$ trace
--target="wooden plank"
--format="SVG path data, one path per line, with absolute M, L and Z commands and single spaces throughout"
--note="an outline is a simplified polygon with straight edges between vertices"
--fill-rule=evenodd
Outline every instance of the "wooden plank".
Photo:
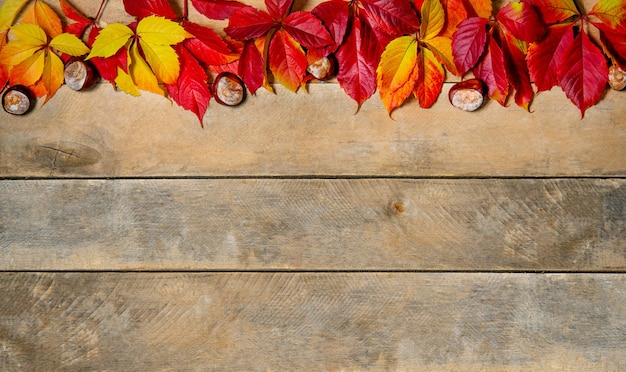
M 453 179 L 449 180 L 357 179 L 281 180 L 197 179 L 147 180 L 8 180 L 0 182 L 0 270 L 414 270 L 512 270 L 617 271 L 626 269 L 626 179 L 572 179 Z
M 399 109 L 390 120 L 378 97 L 372 98 L 355 114 L 356 107 L 336 84 L 319 84 L 312 87 L 310 94 L 293 94 L 277 86 L 277 96 L 263 90 L 239 108 L 228 108 L 212 103 L 201 128 L 193 114 L 169 105 L 164 98 L 149 94 L 137 98 L 113 91 L 109 85 L 101 84 L 93 92 L 81 93 L 62 88 L 54 99 L 23 118 L 0 116 L 0 177 L 124 177 L 147 176 L 253 176 L 310 175 L 471 176 L 622 176 L 626 174 L 626 156 L 622 147 L 626 140 L 626 103 L 623 92 L 609 92 L 600 104 L 590 109 L 582 120 L 578 111 L 560 91 L 543 92 L 534 105 L 535 113 L 528 113 L 516 107 L 504 108 L 492 101 L 475 113 L 463 113 L 445 102 L 449 85 L 444 86 L 443 98 L 431 109 L 419 109 L 414 101 Z
M 467 274 L 405 273 L 386 274 L 358 273 L 347 274 L 227 273 L 216 274 L 82 273 L 64 274 L 0 273 L 2 297 L 0 304 L 0 367 L 4 371 L 41 370 L 323 370 L 461 370 L 465 371 L 620 370 L 626 363 L 626 282 L 624 275 Z

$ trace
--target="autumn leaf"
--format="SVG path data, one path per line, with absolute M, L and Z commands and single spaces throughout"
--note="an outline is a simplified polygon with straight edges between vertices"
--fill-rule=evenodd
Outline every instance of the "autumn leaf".
M 128 14 L 139 19 L 145 18 L 151 16 L 159 16 L 171 20 L 176 19 L 177 15 L 167 0 L 145 0 L 141 1 L 133 0 L 123 0 L 124 8 Z
M 50 37 L 54 37 L 62 33 L 62 24 L 60 18 L 52 8 L 44 2 L 40 0 L 35 0 L 32 5 L 28 6 L 25 11 L 23 16 L 22 23 L 29 24 L 39 25 Z
M 247 6 L 232 13 L 225 31 L 233 39 L 243 41 L 260 40 L 263 44 L 263 60 L 264 86 L 271 89 L 267 83 L 269 73 L 273 74 L 275 79 L 290 90 L 295 92 L 301 86 L 306 72 L 307 60 L 304 48 L 319 49 L 334 45 L 333 41 L 327 30 L 323 27 L 320 21 L 309 12 L 301 11 L 290 13 L 293 0 L 266 0 L 266 11 Z
M 416 32 L 419 27 L 420 23 L 416 13 L 409 2 L 401 0 L 371 0 L 351 1 L 332 0 L 319 4 L 311 12 L 322 21 L 335 40 L 335 55 L 340 66 L 336 78 L 342 88 L 357 104 L 359 108 L 376 91 L 377 83 L 377 69 L 383 52 L 388 43 L 397 37 Z
M 609 57 L 618 62 L 626 60 L 626 37 L 623 36 L 626 31 L 626 5 L 623 1 L 609 0 L 600 0 L 588 14 L 583 14 L 572 0 L 526 0 L 537 8 L 548 25 L 546 38 L 530 44 L 528 50 L 528 65 L 531 76 L 535 82 L 539 91 L 551 89 L 555 85 L 559 85 L 566 95 L 579 109 L 583 117 L 587 109 L 599 101 L 608 81 L 608 68 L 603 50 L 610 54 Z M 593 39 L 588 30 L 590 26 L 595 26 L 600 32 L 600 39 Z
M 191 0 L 192 6 L 200 13 L 211 19 L 223 20 L 231 17 L 234 12 L 246 6 L 246 5 L 238 1 L 224 0 Z
M 150 67 L 160 82 L 167 84 L 174 84 L 179 75 L 180 67 L 177 54 L 172 46 L 191 36 L 177 23 L 158 16 L 150 16 L 138 21 L 135 32 L 128 26 L 118 23 L 110 24 L 100 31 L 93 44 L 92 49 L 87 58 L 101 57 L 106 58 L 113 56 L 123 47 L 130 49 L 134 44 L 138 43 L 141 51 Z M 133 64 L 132 55 L 129 64 Z
M 66 0 L 60 0 L 59 3 L 63 14 L 69 19 L 73 21 L 73 22 L 67 25 L 64 30 L 65 32 L 73 34 L 79 37 L 82 37 L 88 27 L 94 25 L 94 20 L 87 17 L 81 13 L 75 8 Z
M 12 32 L 16 39 L 11 41 L 0 51 L 0 64 L 4 65 L 9 67 L 9 78 L 11 85 L 38 86 L 36 90 L 38 98 L 46 95 L 45 102 L 52 98 L 63 82 L 63 63 L 57 53 L 62 53 L 73 56 L 78 56 L 86 54 L 90 51 L 83 42 L 74 35 L 66 33 L 61 33 L 51 38 L 46 33 L 39 25 L 23 23 L 12 27 Z
M 7 42 L 7 38 L 10 28 L 18 14 L 21 10 L 28 0 L 6 0 L 0 8 L 0 50 L 1 52 Z M 9 70 L 7 66 L 3 64 L 0 64 L 0 90 L 1 92 L 9 81 Z
M 444 65 L 451 66 L 451 71 L 456 73 L 456 69 L 452 63 L 451 38 L 441 35 L 445 24 L 445 11 L 439 0 L 426 0 L 422 3 L 420 13 L 422 21 L 417 35 L 405 36 L 398 37 L 389 43 L 382 54 L 377 70 L 377 87 L 382 100 L 389 113 L 401 104 L 413 93 L 421 107 L 426 108 L 431 107 L 435 102 L 440 94 L 445 77 Z

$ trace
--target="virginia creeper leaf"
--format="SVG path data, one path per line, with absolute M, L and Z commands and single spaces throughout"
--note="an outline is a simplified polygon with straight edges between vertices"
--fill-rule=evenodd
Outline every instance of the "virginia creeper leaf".
M 601 22 L 592 22 L 595 24 L 602 23 L 614 30 L 618 30 L 620 29 L 626 32 L 626 2 L 622 0 L 601 0 L 597 2 L 589 13 L 589 16 L 596 16 Z
M 485 53 L 485 49 L 487 38 L 487 28 L 488 19 L 477 17 L 472 17 L 461 22 L 453 36 L 452 43 L 452 47 L 454 54 L 454 62 L 460 74 L 464 74 L 475 66 L 481 56 Z
M 115 83 L 119 89 L 125 92 L 130 95 L 135 96 L 140 96 L 140 92 L 138 88 L 134 83 L 130 75 L 128 74 L 119 67 L 116 73 Z
M 117 74 L 118 67 L 127 73 L 127 57 L 128 53 L 126 47 L 122 47 L 112 56 L 107 58 L 99 57 L 92 57 L 90 60 L 96 68 L 101 78 L 106 80 L 114 84 Z M 95 38 L 99 35 L 100 29 L 94 26 L 89 33 L 88 44 L 93 45 Z
M 36 46 L 44 46 L 47 42 L 47 36 L 43 29 L 37 25 L 31 24 L 20 24 L 13 27 L 12 31 L 15 36 L 20 42 L 20 44 Z
M 172 47 L 168 45 L 161 45 L 149 43 L 142 40 L 140 40 L 141 47 L 147 61 L 159 80 L 167 84 L 173 84 L 175 83 L 180 71 L 180 67 L 178 59 L 178 56 Z
M 273 19 L 278 20 L 284 19 L 290 11 L 291 7 L 293 3 L 293 0 L 265 0 L 265 4 L 269 14 Z
M 26 8 L 22 22 L 28 24 L 34 24 L 39 26 L 44 30 L 46 34 L 52 37 L 56 36 L 62 32 L 62 24 L 60 18 L 50 6 L 40 0 L 36 0 L 33 4 Z
M 312 14 L 323 21 L 331 36 L 335 43 L 335 48 L 344 43 L 343 42 L 348 28 L 349 12 L 349 8 L 350 4 L 347 2 L 342 0 L 331 0 L 321 3 L 312 10 Z
M 93 24 L 93 21 L 81 13 L 75 8 L 66 0 L 60 0 L 59 2 L 62 12 L 66 17 L 74 22 L 68 24 L 65 28 L 65 32 L 81 37 L 85 31 L 87 27 Z
M 273 72 L 275 78 L 283 85 L 290 90 L 294 92 L 298 89 L 303 78 L 306 72 L 307 62 L 304 52 L 298 43 L 286 33 L 282 31 L 277 31 L 271 41 L 270 48 L 270 57 L 269 62 L 271 71 Z
M 56 36 L 50 41 L 49 45 L 55 49 L 63 53 L 75 56 L 80 56 L 89 53 L 89 48 L 75 35 L 68 33 L 63 33 Z
M 154 15 L 163 17 L 172 20 L 177 18 L 176 14 L 167 0 L 123 0 L 124 7 L 127 13 L 139 19 L 142 19 Z
M 445 14 L 444 9 L 439 0 L 432 0 L 434 1 L 426 0 L 421 7 L 421 18 L 422 22 L 420 26 L 420 38 L 424 41 L 437 37 L 443 29 L 445 22 Z
M 210 19 L 222 20 L 230 18 L 234 12 L 246 6 L 246 5 L 242 3 L 237 1 L 221 0 L 191 0 L 193 7 L 200 13 L 204 15 Z
M 449 72 L 455 75 L 460 75 L 453 60 L 452 45 L 452 41 L 449 37 L 443 36 L 438 36 L 423 41 L 426 47 L 427 48 L 432 51 L 435 56 L 439 61 L 443 65 L 444 65 Z
M 544 22 L 549 25 L 555 24 L 563 21 L 569 18 L 580 14 L 573 0 L 524 0 L 525 2 L 535 6 L 541 15 Z
M 223 30 L 232 38 L 243 41 L 260 37 L 266 34 L 274 25 L 273 20 L 267 12 L 250 7 L 244 7 L 233 13 L 229 21 L 229 25 Z
M 563 63 L 560 68 L 558 76 L 559 84 L 567 96 L 579 109 L 583 118 L 586 109 L 595 104 L 600 99 L 608 81 L 608 70 L 604 56 L 599 48 L 593 44 L 585 32 L 581 32 L 574 38 L 573 42 L 563 56 Z
M 208 65 L 218 65 L 227 64 L 232 62 L 239 58 L 237 54 L 233 52 L 220 36 L 214 30 L 191 22 L 184 22 L 184 28 L 196 37 L 184 40 L 185 47 L 199 60 Z
M 106 58 L 115 55 L 118 51 L 121 48 L 133 37 L 134 33 L 128 26 L 118 23 L 113 23 L 106 26 L 104 29 L 100 30 L 93 43 L 91 51 L 86 59 L 89 59 L 95 57 L 102 57 Z
M 531 84 L 530 77 L 525 57 L 527 52 L 527 43 L 517 40 L 510 34 L 503 35 L 504 41 L 502 47 L 506 62 L 506 70 L 510 85 L 515 91 L 514 99 L 517 105 L 528 111 L 530 110 L 530 104 L 534 96 L 534 92 Z
M 474 75 L 478 78 L 484 81 L 488 88 L 489 93 L 489 97 L 497 101 L 504 106 L 508 95 L 508 87 L 509 85 L 506 72 L 504 56 L 500 47 L 495 41 L 493 37 L 490 36 L 485 56 L 480 61 L 474 70 Z
M 333 40 L 322 24 L 320 20 L 315 17 L 310 13 L 306 12 L 296 12 L 289 14 L 285 20 L 282 29 L 285 31 L 299 43 L 308 48 L 323 48 L 333 45 Z
M 245 43 L 239 62 L 239 70 L 238 72 L 251 94 L 254 94 L 263 84 L 265 77 L 265 72 L 263 67 L 264 61 L 261 53 L 253 42 L 249 41 Z
M 42 49 L 35 53 L 20 63 L 12 67 L 10 71 L 10 81 L 12 85 L 18 84 L 28 86 L 35 84 L 41 77 L 45 66 L 45 53 Z
M 140 38 L 141 42 L 145 44 L 167 46 L 176 44 L 181 42 L 186 38 L 192 36 L 186 32 L 184 28 L 179 24 L 165 18 L 154 15 L 141 19 L 137 25 L 136 33 Z
M 433 53 L 429 49 L 423 48 L 418 57 L 418 77 L 415 86 L 414 94 L 418 100 L 420 107 L 425 108 L 431 107 L 436 101 L 441 92 L 443 83 L 445 78 L 445 70 Z
M 538 43 L 530 43 L 528 50 L 527 59 L 530 75 L 536 86 L 538 91 L 544 91 L 549 90 L 559 82 L 557 76 L 559 67 L 564 64 L 564 55 L 573 42 L 574 37 L 572 25 L 568 24 L 550 25 L 547 37 Z
M 523 41 L 530 42 L 538 41 L 545 35 L 546 31 L 545 27 L 535 7 L 527 3 L 521 2 L 510 2 L 500 9 L 496 17 L 499 22 L 516 38 Z
M 380 62 L 377 68 L 377 87 L 382 101 L 389 114 L 393 110 L 401 105 L 412 92 L 416 82 L 418 73 L 417 62 L 418 46 L 418 42 L 414 36 L 403 36 L 395 39 L 388 44 L 381 56 Z
M 361 0 L 359 3 L 368 15 L 367 19 L 371 22 L 372 26 L 377 26 L 384 32 L 393 36 L 411 33 L 416 31 L 419 26 L 419 20 L 414 10 L 411 6 L 409 2 L 397 0 Z
M 158 83 L 158 81 L 155 75 L 141 55 L 140 55 L 137 44 L 133 44 L 129 51 L 129 58 L 132 62 L 129 66 L 129 74 L 138 89 L 155 93 L 163 96 L 165 93 Z
M 192 112 L 196 115 L 202 127 L 202 121 L 209 105 L 211 94 L 208 85 L 208 79 L 205 71 L 187 49 L 178 46 L 175 48 L 178 54 L 181 66 L 180 74 L 176 84 L 166 84 L 166 88 L 170 97 L 181 107 Z
M 43 103 L 44 104 L 50 100 L 53 97 L 64 82 L 64 64 L 60 57 L 53 53 L 46 53 L 43 73 L 42 71 L 41 81 L 45 88 L 46 92 L 46 98 Z
M 29 0 L 6 0 L 0 8 L 0 31 L 8 30 L 13 23 L 17 15 L 23 7 Z

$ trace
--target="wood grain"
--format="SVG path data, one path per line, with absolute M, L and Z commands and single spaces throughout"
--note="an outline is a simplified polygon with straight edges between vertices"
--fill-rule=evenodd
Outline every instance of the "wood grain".
M 240 180 L 218 179 L 126 180 L 8 180 L 0 182 L 0 270 L 19 270 L 354 270 L 562 270 L 569 271 L 624 270 L 626 263 L 626 180 L 528 179 L 490 180 L 312 179 L 280 179 Z
M 421 370 L 506 371 L 620 370 L 626 363 L 626 283 L 623 275 L 601 274 L 461 274 L 411 273 L 378 274 L 234 273 L 205 274 L 69 273 L 62 274 L 0 273 L 3 300 L 0 304 L 0 367 L 4 371 L 41 370 L 366 370 Z
M 294 94 L 278 87 L 277 96 L 263 90 L 240 107 L 227 108 L 213 103 L 205 116 L 203 130 L 194 115 L 168 103 L 164 98 L 149 94 L 133 98 L 102 83 L 93 91 L 82 93 L 62 88 L 54 99 L 23 118 L 0 116 L 0 177 L 263 176 L 306 175 L 373 176 L 622 176 L 626 174 L 626 153 L 622 150 L 626 139 L 626 101 L 622 92 L 609 92 L 600 104 L 587 111 L 584 120 L 560 90 L 542 93 L 534 105 L 535 113 L 528 113 L 516 107 L 504 108 L 493 102 L 475 113 L 463 113 L 445 102 L 449 84 L 444 87 L 443 98 L 431 109 L 419 109 L 414 101 L 399 109 L 390 120 L 378 97 L 371 98 L 355 115 L 356 107 L 336 84 L 317 84 L 308 93 Z

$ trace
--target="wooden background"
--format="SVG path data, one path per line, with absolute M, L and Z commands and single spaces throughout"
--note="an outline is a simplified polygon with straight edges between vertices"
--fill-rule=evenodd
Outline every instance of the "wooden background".
M 262 90 L 237 109 L 211 103 L 202 130 L 194 115 L 151 93 L 133 99 L 104 83 L 82 94 L 63 87 L 51 101 L 24 117 L 0 116 L 0 370 L 404 370 L 449 371 L 622 370 L 626 362 L 626 93 L 610 91 L 583 118 L 558 88 L 538 95 L 529 114 L 514 105 L 506 109 L 492 102 L 473 114 L 451 108 L 446 97 L 450 82 L 433 108 L 424 111 L 412 100 L 389 117 L 376 95 L 355 115 L 356 104 L 333 82 L 311 85 L 310 92 L 293 94 L 276 85 L 277 95 Z M 127 22 L 120 0 L 109 1 L 103 20 Z M 73 3 L 87 14 L 94 14 L 100 2 L 83 0 Z M 296 9 L 312 9 L 319 1 L 297 1 Z M 263 9 L 262 0 L 248 2 Z

